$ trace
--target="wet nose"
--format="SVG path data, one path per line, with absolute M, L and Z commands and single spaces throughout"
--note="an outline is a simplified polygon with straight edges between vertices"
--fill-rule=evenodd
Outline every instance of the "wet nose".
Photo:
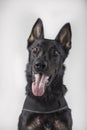
M 38 71 L 45 71 L 47 67 L 47 62 L 36 62 L 35 65 L 35 70 Z

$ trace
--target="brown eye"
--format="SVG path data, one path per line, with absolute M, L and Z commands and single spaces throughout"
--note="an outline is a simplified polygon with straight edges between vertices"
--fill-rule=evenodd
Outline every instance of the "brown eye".
M 38 54 L 40 50 L 40 48 L 38 47 L 36 47 L 32 49 L 33 54 Z
M 54 55 L 57 56 L 59 54 L 58 51 L 54 51 Z
M 52 55 L 56 57 L 56 56 L 60 55 L 59 54 L 57 50 L 53 50 Z

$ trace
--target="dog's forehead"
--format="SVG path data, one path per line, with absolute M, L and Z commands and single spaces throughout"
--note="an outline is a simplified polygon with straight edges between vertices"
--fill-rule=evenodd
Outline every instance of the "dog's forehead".
M 58 44 L 59 43 L 54 40 L 44 39 L 38 39 L 33 43 L 31 48 L 38 46 L 38 45 L 42 47 L 43 48 L 48 48 L 61 46 Z

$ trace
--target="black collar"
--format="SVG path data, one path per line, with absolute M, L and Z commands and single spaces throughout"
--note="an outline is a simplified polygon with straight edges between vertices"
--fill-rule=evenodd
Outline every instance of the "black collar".
M 24 111 L 36 113 L 40 113 L 44 114 L 45 113 L 49 113 L 60 112 L 67 109 L 68 107 L 67 103 L 66 102 L 64 97 L 62 97 L 57 101 L 54 102 L 50 104 L 45 105 L 47 104 L 42 105 L 42 103 L 37 100 L 34 99 L 29 96 L 27 96 L 24 103 L 23 110 Z

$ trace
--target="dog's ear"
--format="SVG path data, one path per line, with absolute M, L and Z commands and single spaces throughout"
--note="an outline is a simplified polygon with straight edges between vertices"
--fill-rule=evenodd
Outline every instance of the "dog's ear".
M 44 33 L 42 20 L 39 18 L 38 18 L 33 27 L 30 35 L 28 39 L 28 46 L 30 46 L 35 40 L 40 38 L 44 38 Z
M 66 23 L 61 29 L 58 34 L 55 40 L 59 42 L 63 47 L 65 50 L 69 50 L 71 47 L 71 28 L 70 23 Z

